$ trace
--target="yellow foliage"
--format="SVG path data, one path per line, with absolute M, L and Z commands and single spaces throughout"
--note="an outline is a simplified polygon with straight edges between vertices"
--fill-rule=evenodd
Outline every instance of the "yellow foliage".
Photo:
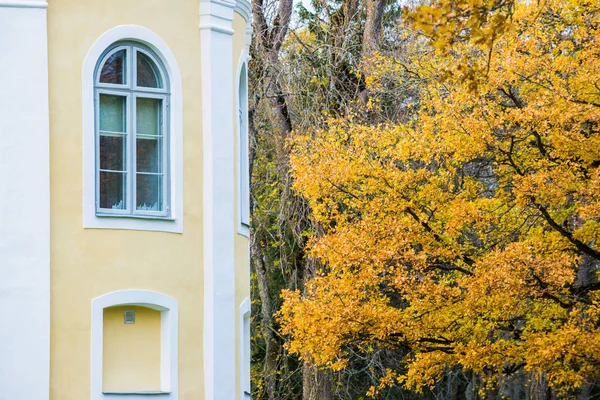
M 292 164 L 295 190 L 307 198 L 324 233 L 310 239 L 310 255 L 319 259 L 325 269 L 307 285 L 305 293 L 286 292 L 279 318 L 285 334 L 291 335 L 289 350 L 308 361 L 339 370 L 347 365 L 350 350 L 369 353 L 380 347 L 409 349 L 403 363 L 369 391 L 370 396 L 397 382 L 417 390 L 433 385 L 448 368 L 461 368 L 478 373 L 492 381 L 520 370 L 544 374 L 552 386 L 564 394 L 596 378 L 600 356 L 600 299 L 595 267 L 600 259 L 600 4 L 584 0 L 555 0 L 505 3 L 489 0 L 440 0 L 411 14 L 418 26 L 441 51 L 425 59 L 420 58 L 417 43 L 408 64 L 377 54 L 366 64 L 368 86 L 376 92 L 383 80 L 409 69 L 423 81 L 422 94 L 407 124 L 371 126 L 351 119 L 329 121 L 329 128 L 293 140 Z

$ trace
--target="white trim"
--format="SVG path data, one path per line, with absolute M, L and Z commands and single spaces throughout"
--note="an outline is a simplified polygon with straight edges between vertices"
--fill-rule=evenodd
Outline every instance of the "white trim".
M 236 398 L 236 369 L 237 359 L 235 353 L 236 341 L 235 264 L 234 252 L 236 228 L 234 178 L 235 174 L 233 110 L 234 101 L 233 64 L 233 39 L 232 35 L 233 9 L 235 5 L 218 0 L 200 0 L 200 38 L 202 90 L 203 180 L 203 240 L 204 306 L 203 348 L 204 368 L 204 400 L 228 400 Z
M 199 12 L 200 18 L 199 26 L 201 33 L 206 30 L 226 35 L 232 36 L 235 32 L 232 28 L 233 12 L 236 4 L 225 1 L 217 0 L 200 0 Z
M 246 31 L 245 44 L 247 57 L 247 61 L 250 61 L 250 48 L 252 39 L 253 31 L 252 24 L 252 20 L 248 20 L 246 26 Z
M 50 393 L 50 258 L 51 253 L 50 158 L 47 11 L 43 3 L 7 1 L 0 1 L 0 48 L 2 52 L 0 69 L 0 226 L 0 399 L 13 400 L 48 400 Z
M 247 238 L 251 237 L 250 236 L 250 227 L 244 224 L 239 224 L 238 227 L 238 234 L 239 234 Z
M 158 393 L 120 393 L 116 392 L 108 393 L 102 393 L 103 365 L 103 316 L 105 308 L 126 305 L 141 306 L 161 311 L 161 335 L 160 388 L 159 399 L 178 400 L 178 304 L 176 300 L 166 295 L 157 292 L 141 290 L 125 290 L 109 293 L 92 299 L 91 326 L 91 385 L 90 389 L 91 395 L 91 400 L 125 400 L 154 398 Z
M 235 7 L 235 1 L 223 0 L 201 0 L 201 3 L 210 1 L 210 3 L 218 5 L 221 5 L 226 7 L 233 8 Z
M 250 23 L 252 20 L 252 6 L 250 1 L 246 0 L 237 0 L 236 3 L 235 8 L 235 12 L 236 12 L 242 16 L 247 23 Z
M 239 307 L 239 354 L 240 376 L 240 400 L 249 400 L 251 396 L 250 373 L 250 326 L 251 304 L 250 299 L 246 298 Z
M 247 238 L 251 237 L 250 236 L 250 228 L 249 226 L 242 223 L 239 223 L 238 226 L 238 231 L 237 233 Z
M 155 33 L 143 27 L 134 25 L 122 25 L 113 28 L 102 34 L 94 43 L 86 56 L 82 69 L 83 149 L 83 228 L 123 229 L 157 231 L 183 233 L 183 120 L 182 77 L 175 56 L 164 41 Z M 94 71 L 99 58 L 110 45 L 123 40 L 136 41 L 145 44 L 155 52 L 166 69 L 169 76 L 170 88 L 169 139 L 170 181 L 170 218 L 153 218 L 134 216 L 96 216 L 95 171 L 94 91 Z
M 237 199 L 238 205 L 237 210 L 238 216 L 237 220 L 238 233 L 246 237 L 250 236 L 249 219 L 246 224 L 242 219 L 242 208 L 244 205 L 242 201 L 243 196 L 247 196 L 248 216 L 248 220 L 250 217 L 250 170 L 246 171 L 247 175 L 247 182 L 248 185 L 244 193 L 242 183 L 242 155 L 241 141 L 242 135 L 239 122 L 236 125 L 237 139 L 236 158 L 238 183 L 237 187 L 238 193 Z M 247 52 L 243 50 L 238 58 L 238 64 L 235 79 L 235 85 L 236 89 L 234 98 L 236 106 L 236 122 L 238 122 L 237 113 L 240 108 L 239 100 L 240 98 L 240 76 L 243 68 L 245 67 L 246 95 L 246 113 L 244 121 L 247 138 L 246 141 L 246 157 L 249 157 L 249 146 L 248 111 L 248 61 L 249 57 Z M 248 161 L 248 169 L 249 167 L 249 159 Z
M 48 7 L 48 3 L 44 1 L 21 1 L 23 2 L 15 1 L 8 1 L 0 0 L 0 8 L 36 8 L 45 9 Z

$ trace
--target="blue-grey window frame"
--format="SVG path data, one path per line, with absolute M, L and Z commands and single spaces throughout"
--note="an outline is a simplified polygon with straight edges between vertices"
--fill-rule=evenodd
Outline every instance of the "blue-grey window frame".
M 170 145 L 170 79 L 166 68 L 158 55 L 149 47 L 137 42 L 127 41 L 119 41 L 108 47 L 99 58 L 94 71 L 94 137 L 95 149 L 95 211 L 97 217 L 117 217 L 155 219 L 171 219 L 171 185 L 170 178 L 171 174 Z M 100 105 L 99 94 L 111 94 L 126 97 L 126 162 L 127 181 L 126 188 L 126 209 L 114 209 L 100 208 L 100 167 L 99 154 L 100 148 L 99 113 Z M 135 101 L 137 97 L 162 99 L 162 133 L 163 147 L 162 151 L 163 177 L 162 193 L 163 199 L 163 211 L 136 210 L 136 184 L 135 179 L 137 171 L 136 158 L 136 134 Z M 112 54 L 126 48 L 125 84 L 100 83 L 100 73 L 103 65 Z M 137 65 L 136 60 L 137 52 L 141 52 L 150 58 L 157 68 L 161 76 L 162 88 L 137 87 Z
M 241 227 L 248 229 L 250 225 L 250 181 L 249 158 L 249 147 L 248 110 L 248 63 L 244 61 L 240 70 L 238 81 L 238 129 L 239 137 L 238 144 L 239 150 L 238 154 L 239 162 L 239 178 L 238 187 L 239 193 L 238 197 L 239 207 L 239 220 Z

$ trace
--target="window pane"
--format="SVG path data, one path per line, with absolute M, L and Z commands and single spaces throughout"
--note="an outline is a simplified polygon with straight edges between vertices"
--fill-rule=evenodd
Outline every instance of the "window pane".
M 123 49 L 112 54 L 107 60 L 103 66 L 101 71 L 100 78 L 100 83 L 125 84 L 125 75 L 126 51 Z
M 121 132 L 126 132 L 125 126 L 126 122 L 125 117 L 126 98 L 122 96 L 100 94 L 100 131 Z
M 241 152 L 240 155 L 240 205 L 241 209 L 240 218 L 241 222 L 248 225 L 250 220 L 249 215 L 249 170 L 248 147 L 248 136 L 245 127 L 245 120 L 244 118 L 241 125 L 240 123 L 240 148 Z
M 138 51 L 137 54 L 137 86 L 142 87 L 159 88 L 163 88 L 158 68 L 154 62 L 147 56 L 145 54 Z
M 157 175 L 137 174 L 136 178 L 136 210 L 157 211 L 163 211 L 162 188 L 162 175 Z
M 100 145 L 100 168 L 105 170 L 124 171 L 126 168 L 125 159 L 126 161 L 126 140 L 124 135 L 117 135 L 111 136 L 101 135 L 99 139 Z
M 157 173 L 162 172 L 162 139 L 158 138 L 137 138 L 136 143 L 136 167 L 138 172 L 152 172 Z
M 142 98 L 138 97 L 136 101 L 136 119 L 137 133 L 141 135 L 162 135 L 160 124 L 161 119 L 162 103 L 162 99 Z
M 126 207 L 125 191 L 126 175 L 125 173 L 117 172 L 106 172 L 100 171 L 100 208 L 111 209 L 125 209 Z

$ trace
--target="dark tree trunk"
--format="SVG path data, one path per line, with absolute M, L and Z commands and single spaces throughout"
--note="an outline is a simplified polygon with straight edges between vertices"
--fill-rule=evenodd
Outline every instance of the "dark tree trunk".
M 303 400 L 328 400 L 332 399 L 332 385 L 330 373 L 311 366 L 306 363 L 303 366 Z
M 385 0 L 366 0 L 366 20 L 363 36 L 362 55 L 364 59 L 374 55 L 372 54 L 379 50 L 379 45 L 381 37 L 382 21 L 385 4 Z
M 382 22 L 383 15 L 386 3 L 385 0 L 366 0 L 366 18 L 363 36 L 362 44 L 361 63 L 363 63 L 378 51 L 381 38 Z M 368 90 L 365 86 L 360 93 L 360 99 L 363 104 L 367 104 L 369 95 L 368 94 Z M 366 75 L 363 68 L 363 75 L 366 79 Z
M 273 400 L 277 399 L 277 361 L 281 346 L 274 334 L 273 325 L 273 311 L 268 280 L 267 271 L 264 258 L 259 247 L 259 238 L 254 234 L 251 243 L 251 253 L 253 265 L 257 278 L 258 290 L 261 304 L 260 325 L 261 325 L 266 347 L 263 369 L 263 376 L 266 386 L 266 392 L 269 400 Z

